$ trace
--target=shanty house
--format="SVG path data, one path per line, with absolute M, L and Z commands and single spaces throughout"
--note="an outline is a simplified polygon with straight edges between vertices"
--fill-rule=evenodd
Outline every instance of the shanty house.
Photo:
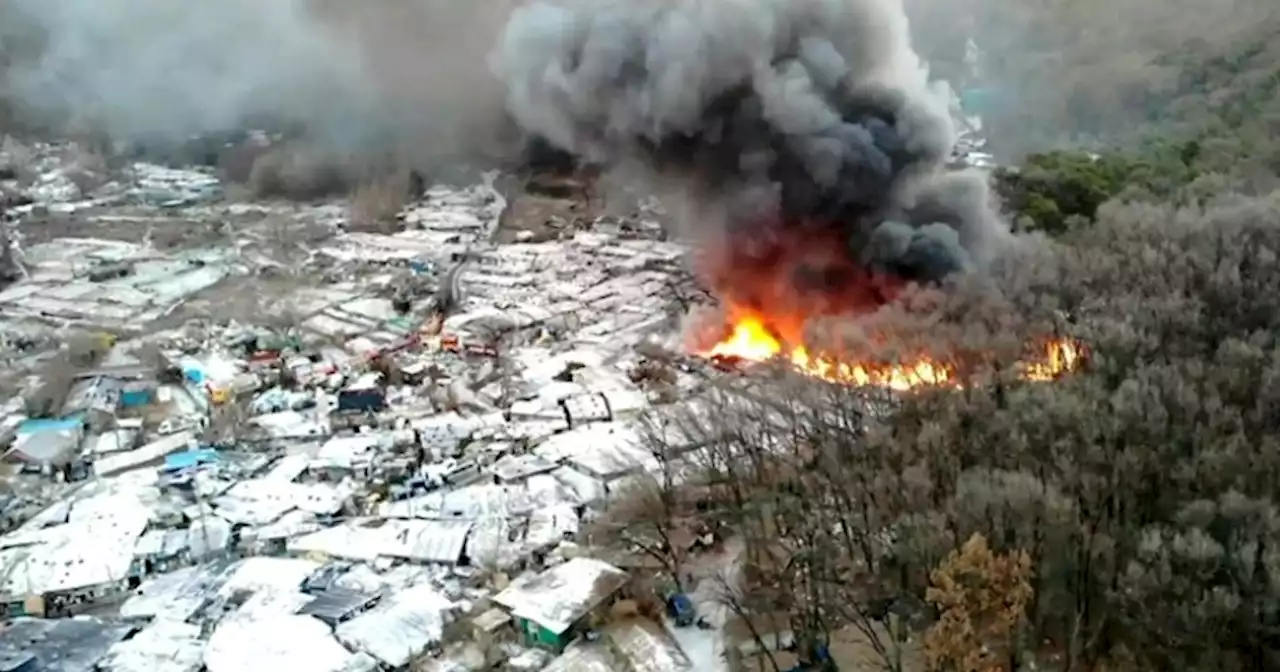
M 18 426 L 9 459 L 20 464 L 22 470 L 51 476 L 57 475 L 65 482 L 85 474 L 84 466 L 79 459 L 79 452 L 84 436 L 84 425 L 81 417 L 75 416 L 68 419 L 28 419 Z
M 509 611 L 527 645 L 560 652 L 581 633 L 594 627 L 595 617 L 608 608 L 629 582 L 627 573 L 603 561 L 591 558 L 575 558 L 540 573 L 522 576 L 493 598 L 493 602 Z
M 109 427 L 119 406 L 121 381 L 106 376 L 98 376 L 79 379 L 73 383 L 60 410 L 60 418 L 82 417 L 86 426 L 94 428 Z
M 133 552 L 138 539 L 143 533 L 151 514 L 150 509 L 134 498 L 104 495 L 81 500 L 68 513 L 65 522 L 33 530 L 14 531 L 0 540 L 0 569 L 3 573 L 0 589 L 11 613 L 45 616 L 73 613 L 97 603 L 125 596 L 141 577 Z

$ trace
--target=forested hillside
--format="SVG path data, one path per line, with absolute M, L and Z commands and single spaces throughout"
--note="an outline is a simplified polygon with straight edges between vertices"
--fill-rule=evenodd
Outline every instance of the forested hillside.
M 1269 0 L 1216 0 L 1210 3 L 1185 0 L 1155 3 L 1148 0 L 1034 0 L 1027 2 L 1011 0 L 907 0 L 917 45 L 939 75 L 954 81 L 960 74 L 965 42 L 971 37 L 981 50 L 979 79 L 963 84 L 991 89 L 989 109 L 984 110 L 995 143 L 1012 154 L 1085 143 L 1131 142 L 1153 134 L 1199 134 L 1232 145 L 1265 139 L 1276 130 L 1278 108 L 1277 71 L 1280 66 L 1280 12 Z M 1249 152 L 1263 161 L 1275 159 L 1269 141 Z M 1223 159 L 1222 147 L 1205 153 L 1207 163 Z
M 868 328 L 909 336 L 914 326 L 951 347 L 987 352 L 991 366 L 979 383 L 903 395 L 892 410 L 860 415 L 858 394 L 802 380 L 795 392 L 726 397 L 714 423 L 697 427 L 712 447 L 707 492 L 692 514 L 671 497 L 658 497 L 664 516 L 700 515 L 745 532 L 749 589 L 736 596 L 735 611 L 748 619 L 784 613 L 803 644 L 836 642 L 853 630 L 873 662 L 849 669 L 1223 671 L 1280 670 L 1280 191 L 1280 12 L 1270 0 L 1152 2 L 1148 0 L 911 0 L 918 43 L 939 74 L 965 88 L 986 88 L 988 135 L 1009 163 L 993 177 L 1008 214 L 1029 237 L 978 281 L 927 291 Z M 1024 382 L 1014 374 L 1021 346 L 1044 334 L 1069 335 L 1088 351 L 1084 368 L 1048 384 Z M 977 77 L 963 62 L 969 37 L 983 48 L 983 71 Z
M 997 186 L 1012 214 L 1028 216 L 1021 225 L 1061 232 L 1072 214 L 1092 218 L 1101 202 L 1118 197 L 1191 205 L 1225 192 L 1266 193 L 1280 185 L 1280 9 L 1267 0 L 1223 0 L 1207 4 L 1188 0 L 1154 3 L 1143 0 L 1065 2 L 1061 0 L 962 0 L 953 4 L 931 0 L 907 0 L 918 45 L 939 76 L 958 82 L 957 89 L 982 91 L 982 113 L 992 145 L 1010 167 L 997 173 Z M 964 63 L 966 41 L 979 46 L 977 62 Z

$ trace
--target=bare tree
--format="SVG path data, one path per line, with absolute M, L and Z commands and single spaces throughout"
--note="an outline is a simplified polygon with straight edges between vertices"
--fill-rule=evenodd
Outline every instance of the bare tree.
M 658 565 L 677 593 L 683 593 L 690 587 L 686 570 L 687 556 L 695 541 L 694 519 L 688 503 L 688 498 L 681 488 L 678 464 L 667 429 L 652 421 L 646 428 L 647 445 L 657 468 L 641 477 L 611 501 L 602 516 L 595 521 L 590 531 L 593 538 L 618 539 L 630 550 L 638 552 Z

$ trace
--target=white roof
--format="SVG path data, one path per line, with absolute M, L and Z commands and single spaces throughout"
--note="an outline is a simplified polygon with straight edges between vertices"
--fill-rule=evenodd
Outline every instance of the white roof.
M 315 514 L 299 510 L 293 510 L 283 515 L 280 519 L 268 525 L 252 530 L 253 538 L 260 540 L 285 539 L 296 536 L 311 533 L 323 528 L 317 521 Z
M 537 474 L 515 484 L 478 483 L 450 490 L 440 490 L 403 500 L 384 503 L 381 508 L 382 515 L 397 518 L 451 518 L 477 520 L 525 515 L 543 507 L 566 503 L 573 504 L 585 503 L 572 485 L 550 474 Z
M 321 417 L 315 413 L 306 413 L 299 411 L 284 411 L 276 413 L 262 415 L 254 417 L 251 422 L 265 430 L 276 438 L 320 437 L 329 434 L 329 424 L 326 418 Z
M 421 563 L 456 564 L 462 554 L 473 522 L 466 520 L 391 519 L 373 521 L 359 521 L 321 530 L 290 541 L 288 545 L 290 552 L 316 552 L 335 557 L 357 560 L 371 560 L 378 557 L 403 558 Z
M 303 453 L 291 453 L 285 455 L 273 465 L 268 473 L 263 476 L 264 479 L 289 482 L 293 481 L 306 471 L 311 458 Z
M 421 585 L 404 590 L 373 610 L 341 624 L 336 628 L 336 637 L 350 648 L 368 653 L 389 667 L 399 669 L 407 665 L 411 658 L 442 639 L 448 610 L 454 605 L 431 585 Z
M 103 455 L 94 462 L 94 470 L 100 477 L 137 468 L 184 448 L 196 442 L 195 434 L 188 431 L 168 435 L 134 450 Z
M 580 521 L 573 506 L 562 504 L 537 509 L 530 517 L 525 539 L 526 545 L 531 548 L 537 548 L 555 545 L 578 532 Z
M 553 462 L 567 461 L 593 476 L 608 478 L 657 467 L 656 459 L 644 444 L 642 436 L 633 423 L 616 421 L 595 423 L 578 427 L 552 437 L 534 449 L 534 453 Z
M 210 637 L 204 652 L 204 664 L 209 672 L 280 672 L 285 669 L 291 672 L 343 672 L 351 662 L 353 655 L 333 638 L 328 626 L 313 617 L 294 615 L 281 615 L 263 619 L 233 619 L 223 622 Z
M 302 559 L 257 556 L 244 559 L 221 588 L 221 594 L 229 596 L 240 590 L 256 591 L 266 589 L 297 589 L 303 581 L 321 567 L 320 563 Z
M 97 435 L 87 442 L 86 452 L 96 455 L 104 455 L 121 451 L 132 447 L 137 432 L 130 429 L 118 429 L 107 431 Z
M 97 664 L 97 668 L 106 672 L 194 672 L 200 668 L 204 649 L 204 642 L 200 640 L 200 627 L 177 621 L 161 621 L 149 626 L 131 638 L 116 644 L 109 651 L 106 657 Z
M 151 512 L 135 498 L 125 495 L 109 494 L 85 499 L 72 505 L 69 522 L 37 530 L 18 531 L 4 538 L 3 544 L 9 548 L 0 553 L 0 576 L 5 577 L 0 591 L 10 595 L 39 594 L 77 589 L 125 580 L 132 562 L 134 546 L 148 524 Z
M 539 574 L 522 576 L 493 598 L 493 602 L 511 610 L 514 616 L 530 620 L 555 633 L 564 632 L 576 621 L 624 584 L 628 578 L 626 572 L 598 559 L 578 557 L 546 570 Z
M 298 509 L 315 514 L 330 514 L 337 513 L 351 494 L 349 487 L 336 484 L 314 483 L 297 483 L 272 477 L 269 473 L 267 477 L 239 482 L 213 502 L 219 515 L 231 521 L 262 525 L 276 521 L 287 512 Z
M 200 567 L 187 567 L 157 576 L 144 582 L 138 590 L 121 605 L 119 613 L 122 618 L 158 621 L 183 621 L 197 611 L 207 598 L 212 585 L 216 584 L 216 576 L 207 569 Z
M 376 449 L 384 437 L 380 432 L 359 435 L 336 437 L 331 438 L 321 446 L 313 462 L 321 465 L 345 468 L 350 468 L 362 458 L 367 459 L 367 454 Z

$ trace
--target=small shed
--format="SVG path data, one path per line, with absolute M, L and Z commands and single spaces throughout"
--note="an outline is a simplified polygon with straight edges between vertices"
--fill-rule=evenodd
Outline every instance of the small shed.
M 626 572 L 598 559 L 579 557 L 539 573 L 521 577 L 493 598 L 494 603 L 509 610 L 527 645 L 560 652 L 582 632 L 591 628 L 592 616 L 601 608 L 607 608 L 630 580 Z

